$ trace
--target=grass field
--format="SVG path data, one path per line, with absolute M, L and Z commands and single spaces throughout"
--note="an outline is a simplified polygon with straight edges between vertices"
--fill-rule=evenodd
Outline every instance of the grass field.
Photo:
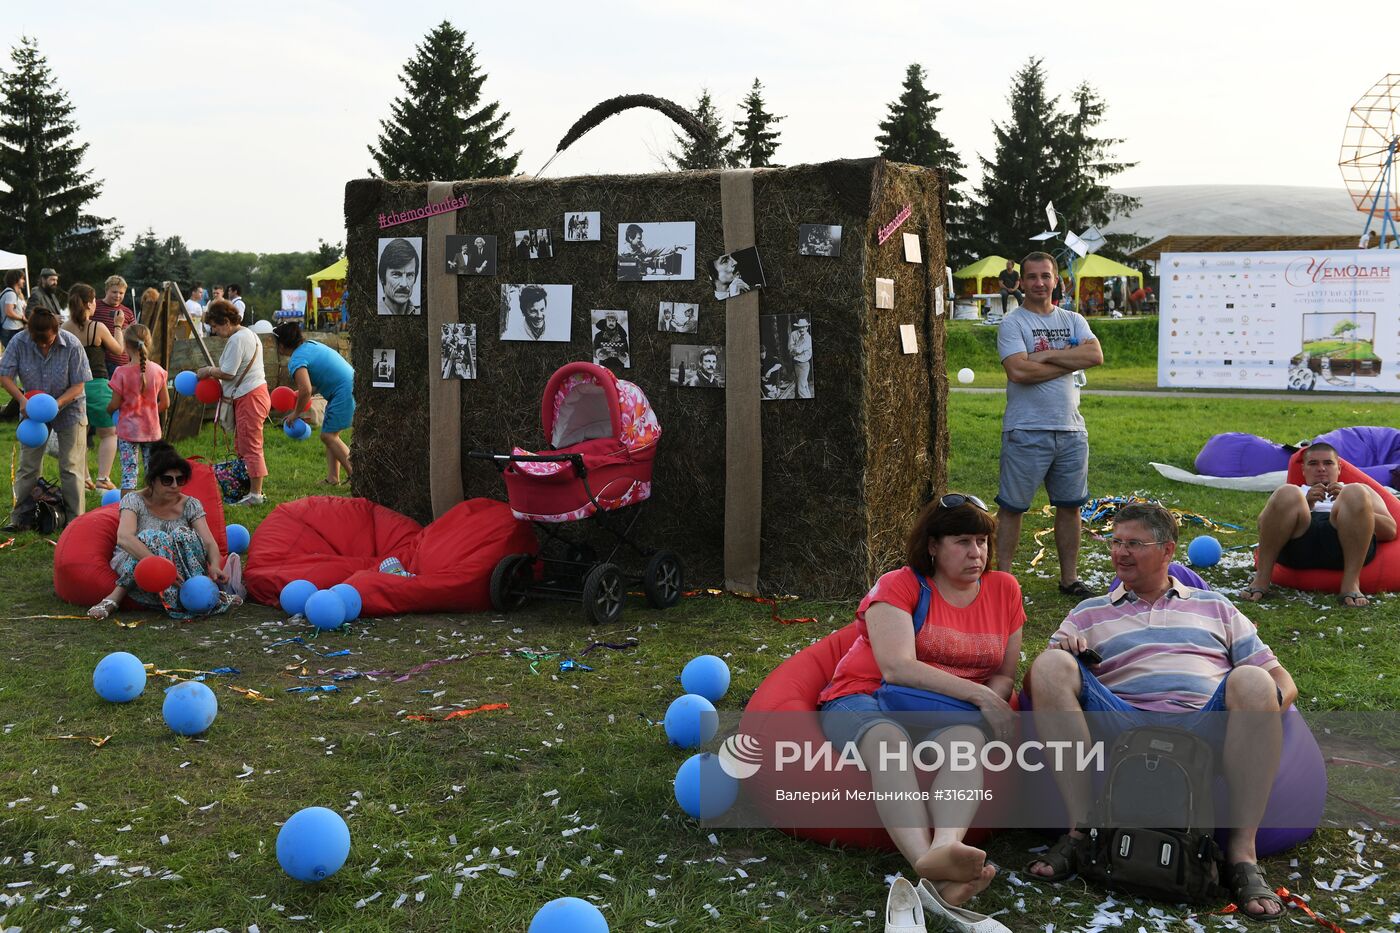
M 1103 348 L 1105 363 L 1088 371 L 1089 387 L 1119 389 L 1157 389 L 1157 317 L 1128 318 L 1117 320 L 1094 318 L 1090 323 Z M 1000 387 L 1007 383 L 996 349 L 997 327 L 984 326 L 973 322 L 960 321 L 947 324 L 947 367 L 951 378 L 963 367 L 974 369 L 974 387 Z
M 614 630 L 590 630 L 572 605 L 532 605 L 517 614 L 386 618 L 276 649 L 271 643 L 306 632 L 270 608 L 246 606 L 225 616 L 181 625 L 146 614 L 137 628 L 35 615 L 79 615 L 51 595 L 51 543 L 22 533 L 0 555 L 0 928 L 126 930 L 286 929 L 523 931 L 540 903 L 563 894 L 595 899 L 615 930 L 879 931 L 885 875 L 905 868 L 892 854 L 824 849 L 768 830 L 707 833 L 675 806 L 669 783 L 686 754 L 667 747 L 655 723 L 679 689 L 674 679 L 685 661 L 704 650 L 728 657 L 735 680 L 720 709 L 737 711 L 780 659 L 848 621 L 856 601 L 784 604 L 783 616 L 816 616 L 815 624 L 781 625 L 752 602 L 701 597 L 659 613 L 634 600 Z M 1180 398 L 1086 398 L 1083 407 L 1093 444 L 1091 495 L 1150 494 L 1188 512 L 1249 526 L 1263 496 L 1171 484 L 1146 465 L 1150 459 L 1188 466 L 1202 443 L 1216 431 L 1247 430 L 1289 441 L 1343 425 L 1389 423 L 1390 405 Z M 1253 617 L 1298 682 L 1306 710 L 1395 710 L 1400 704 L 1400 600 L 1388 596 L 1364 612 L 1338 609 L 1333 598 L 1279 592 Z M 1264 865 L 1269 880 L 1308 895 L 1314 909 L 1348 929 L 1385 929 L 1400 893 L 1392 829 L 1354 837 L 1333 829 Z M 242 673 L 216 682 L 220 716 L 204 739 L 175 738 L 160 720 L 160 677 L 131 705 L 104 704 L 91 690 L 92 666 L 111 650 L 128 650 L 163 669 L 235 666 Z M 1018 930 L 1083 929 L 1105 896 L 1076 882 L 1057 887 L 1025 881 L 1018 871 L 1040 836 L 1008 831 L 989 846 L 1004 873 L 975 905 Z M 295 810 L 315 803 L 345 814 L 354 840 L 349 862 L 335 877 L 312 887 L 287 879 L 273 857 L 278 825 Z M 952 487 L 990 499 L 994 493 L 1002 398 L 960 394 L 951 398 Z M 1027 653 L 1032 656 L 1071 605 L 1053 590 L 1053 555 L 1031 569 L 1028 540 L 1015 569 L 1027 594 Z M 323 469 L 319 443 L 296 444 L 269 430 L 272 501 L 312 494 Z M 1187 923 L 1185 909 L 1118 900 L 1124 929 L 1244 929 L 1244 920 L 1203 915 Z M 337 693 L 289 694 L 291 685 L 326 683 L 334 670 L 397 671 L 456 657 L 401 682 L 388 675 L 344 681 Z M 1243 557 L 1233 552 L 1205 576 L 1228 593 L 1248 582 Z M 1111 574 L 1105 550 L 1090 546 L 1083 563 L 1086 579 L 1102 585 Z M 510 709 L 433 723 L 407 718 L 505 702 Z M 1364 890 L 1323 890 L 1339 870 L 1380 877 Z M 582 651 L 593 641 L 622 643 L 633 637 L 636 649 Z M 224 683 L 261 690 L 272 702 L 245 700 Z M 566 656 L 588 663 L 593 672 L 557 673 Z M 55 735 L 112 736 L 102 748 Z M 13 425 L 0 425 L 0 451 L 12 450 Z M 1048 529 L 1051 520 L 1033 512 L 1026 533 Z M 1253 543 L 1245 532 L 1220 535 L 1226 546 Z M 0 500 L 8 500 L 8 470 L 2 470 Z M 266 507 L 242 518 L 254 526 Z M 349 657 L 318 657 L 346 647 Z M 185 451 L 209 453 L 204 440 Z

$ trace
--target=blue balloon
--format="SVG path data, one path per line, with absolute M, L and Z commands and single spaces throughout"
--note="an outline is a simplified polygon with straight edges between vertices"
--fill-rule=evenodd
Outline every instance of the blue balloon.
M 355 620 L 359 617 L 362 610 L 362 599 L 356 588 L 347 583 L 340 583 L 331 587 L 330 591 L 339 595 L 345 607 L 345 621 L 350 622 Z
M 664 719 L 664 730 L 672 743 L 684 749 L 694 748 L 710 740 L 718 730 L 717 710 L 707 698 L 694 694 L 686 694 L 673 701 L 667 709 Z
M 603 913 L 590 902 L 574 897 L 562 897 L 548 902 L 537 911 L 526 933 L 609 933 L 609 927 Z
M 293 420 L 291 423 L 284 426 L 284 433 L 290 438 L 294 440 L 303 440 L 309 437 L 312 432 L 311 426 L 303 420 L 298 418 Z
M 190 577 L 180 586 L 179 601 L 185 611 L 196 614 L 204 613 L 213 609 L 219 603 L 219 590 L 217 584 L 209 577 L 201 574 Z
M 342 867 L 350 851 L 350 834 L 345 820 L 337 813 L 327 808 L 317 806 L 302 809 L 289 818 L 279 831 L 276 842 L 276 856 L 281 867 L 292 878 L 305 882 L 316 882 L 332 875 Z
M 718 702 L 726 693 L 730 684 L 730 672 L 726 663 L 717 656 L 707 654 L 696 657 L 686 664 L 681 675 L 681 681 L 683 688 L 687 693 L 700 695 L 712 702 Z
M 710 753 L 692 755 L 678 770 L 674 783 L 674 792 L 676 801 L 686 813 L 694 818 L 704 820 L 717 818 L 729 810 L 737 798 L 739 787 L 738 780 L 728 774 L 722 767 L 718 756 Z
M 234 523 L 226 526 L 226 537 L 229 553 L 246 553 L 250 544 L 250 533 L 244 525 Z
M 212 690 L 200 681 L 185 681 L 167 689 L 162 712 L 166 723 L 175 733 L 185 736 L 193 736 L 201 734 L 208 730 L 216 718 L 218 707 L 217 700 Z
M 100 503 L 104 506 L 120 502 L 122 495 L 121 489 L 111 489 L 103 492 Z
M 174 386 L 177 392 L 183 396 L 193 396 L 198 382 L 198 376 L 194 371 L 186 370 L 177 374 L 174 379 Z
M 29 398 L 26 403 L 26 417 L 30 420 L 43 424 L 47 424 L 57 416 L 59 409 L 56 399 L 47 393 L 39 392 Z
M 1209 535 L 1203 535 L 1195 538 L 1190 542 L 1187 552 L 1188 559 L 1193 566 L 1210 567 L 1218 563 L 1223 555 L 1223 547 L 1217 539 Z
M 104 657 L 96 666 L 93 673 L 93 686 L 100 697 L 111 702 L 122 703 L 131 701 L 143 692 L 146 681 L 146 673 L 143 663 L 132 654 L 125 652 L 113 652 Z
M 26 447 L 33 448 L 42 447 L 47 443 L 49 430 L 46 424 L 27 418 L 20 422 L 16 430 L 16 437 L 20 444 Z
M 309 580 L 299 579 L 290 582 L 283 587 L 279 599 L 282 609 L 290 615 L 303 613 L 308 599 L 319 590 Z
M 345 603 L 340 595 L 330 590 L 319 590 L 306 599 L 303 611 L 308 620 L 319 629 L 335 629 L 344 624 L 346 608 Z

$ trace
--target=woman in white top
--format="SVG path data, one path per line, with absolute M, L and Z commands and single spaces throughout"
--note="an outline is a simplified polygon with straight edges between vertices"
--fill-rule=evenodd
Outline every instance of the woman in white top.
M 260 505 L 264 503 L 263 487 L 268 471 L 263 451 L 263 430 L 271 405 L 264 371 L 260 336 L 241 326 L 239 310 L 226 299 L 214 299 L 205 310 L 204 319 L 212 334 L 227 340 L 218 366 L 206 366 L 196 372 L 200 378 L 217 378 L 223 382 L 223 398 L 233 401 L 235 421 L 235 450 L 245 463 L 250 481 L 250 492 L 237 505 Z

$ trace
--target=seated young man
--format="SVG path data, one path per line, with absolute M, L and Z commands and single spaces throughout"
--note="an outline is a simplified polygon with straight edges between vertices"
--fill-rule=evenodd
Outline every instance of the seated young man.
M 1254 579 L 1245 592 L 1245 598 L 1257 603 L 1269 591 L 1271 575 L 1275 562 L 1294 569 L 1326 569 L 1342 571 L 1340 591 L 1343 606 L 1360 607 L 1370 603 L 1360 591 L 1359 579 L 1362 567 L 1374 558 L 1377 542 L 1396 539 L 1397 525 L 1380 493 L 1362 483 L 1345 484 L 1340 482 L 1340 459 L 1334 447 L 1321 442 L 1305 449 L 1302 461 L 1303 482 L 1300 486 L 1285 485 L 1274 491 L 1258 519 L 1259 542 Z
M 1255 837 L 1280 760 L 1283 716 L 1298 693 L 1292 679 L 1249 621 L 1221 594 L 1191 588 L 1169 577 L 1168 570 L 1177 545 L 1177 521 L 1157 504 L 1133 504 L 1118 510 L 1110 543 L 1113 563 L 1121 582 L 1110 594 L 1083 601 L 1073 609 L 1029 670 L 1027 685 L 1042 741 L 1091 742 L 1086 712 L 1130 726 L 1140 711 L 1180 714 L 1179 728 L 1204 732 L 1209 715 L 1223 710 L 1257 714 L 1227 721 L 1222 756 L 1234 826 L 1226 852 L 1227 882 L 1241 909 L 1257 919 L 1277 917 L 1284 908 L 1258 871 Z M 1053 882 L 1076 873 L 1075 842 L 1091 807 L 1092 783 L 1089 771 L 1062 770 L 1053 775 L 1069 815 L 1070 831 L 1027 867 L 1031 873 Z M 1080 654 L 1091 649 L 1103 657 L 1091 668 Z

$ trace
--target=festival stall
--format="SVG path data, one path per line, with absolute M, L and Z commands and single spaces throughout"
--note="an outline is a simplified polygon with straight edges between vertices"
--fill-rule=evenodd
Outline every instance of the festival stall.
M 932 170 L 869 158 L 790 168 L 553 179 L 509 178 L 423 183 L 356 180 L 346 186 L 348 305 L 361 310 L 350 320 L 356 396 L 354 493 L 425 523 L 471 497 L 502 498 L 501 478 L 491 463 L 466 456 L 473 450 L 541 449 L 541 391 L 559 367 L 581 359 L 606 366 L 644 391 L 662 428 L 648 509 L 638 518 L 638 535 L 683 557 L 691 581 L 753 591 L 849 595 L 901 560 L 904 531 L 921 505 L 946 482 L 944 319 L 939 313 L 946 261 L 941 208 L 946 181 Z
M 342 257 L 333 264 L 309 276 L 311 287 L 311 300 L 306 304 L 307 323 L 310 328 L 317 328 L 323 318 L 338 324 L 342 323 L 343 298 L 348 267 L 347 257 Z
M 1007 261 L 1005 257 L 991 255 L 976 261 L 953 272 L 953 277 L 957 283 L 957 294 L 961 297 L 968 297 L 978 294 L 989 294 L 1000 290 L 1000 273 L 1005 270 Z M 1019 272 L 1019 263 L 1012 266 Z
M 1132 288 L 1124 288 L 1124 296 L 1143 283 L 1143 274 L 1139 271 L 1098 254 L 1092 254 L 1075 260 L 1072 268 L 1075 290 L 1075 308 L 1082 312 L 1086 309 L 1084 302 L 1091 298 L 1095 300 L 1097 310 L 1102 310 L 1106 307 L 1104 291 L 1105 279 L 1120 277 L 1137 280 L 1137 285 Z

